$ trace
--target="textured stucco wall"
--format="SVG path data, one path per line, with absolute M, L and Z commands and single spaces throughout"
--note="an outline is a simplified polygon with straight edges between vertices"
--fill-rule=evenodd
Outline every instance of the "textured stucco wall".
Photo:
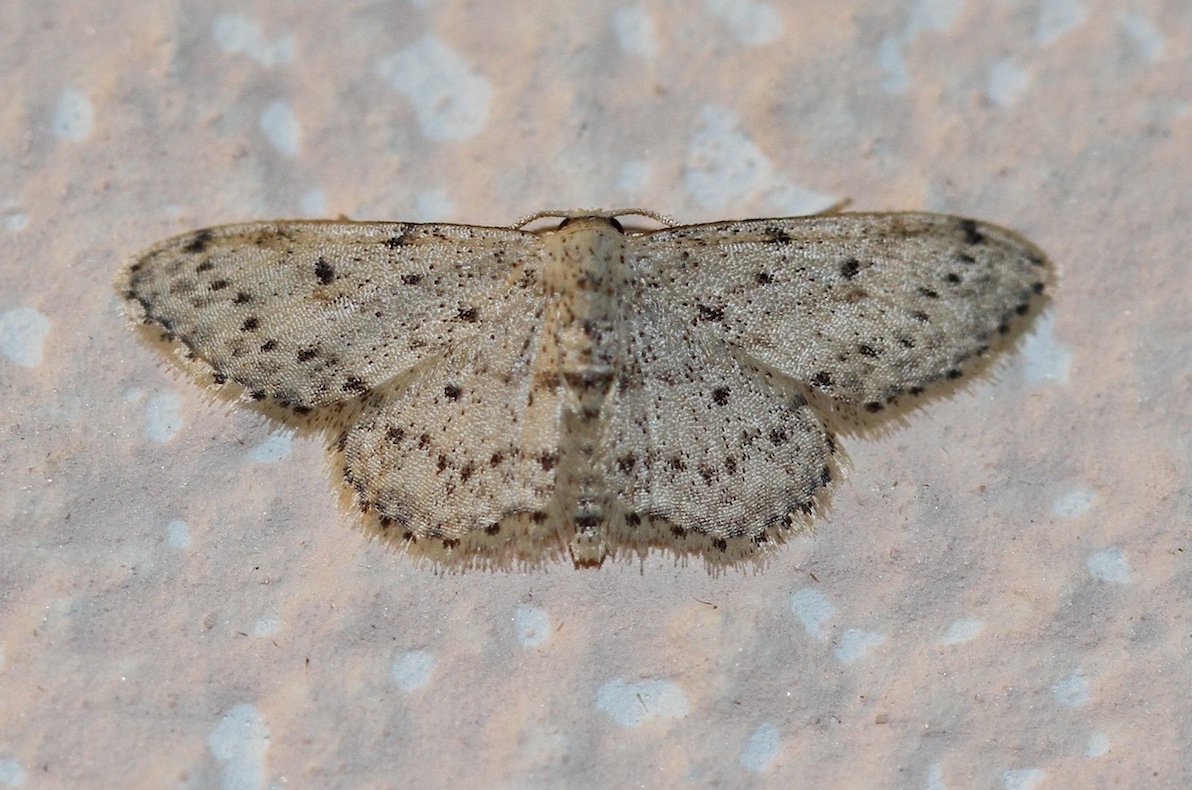
M 1188 312 L 1192 127 L 1188 90 L 1192 9 L 1183 1 L 645 2 L 627 5 L 435 2 L 211 4 L 7 3 L 0 44 L 0 389 L 5 417 L 0 459 L 0 786 L 463 786 L 659 786 L 984 787 L 1189 785 L 1190 571 L 1192 337 Z M 599 569 L 439 576 L 362 537 L 341 510 L 317 440 L 279 434 L 252 415 L 212 401 L 137 341 L 120 316 L 111 278 L 127 256 L 172 233 L 224 221 L 303 216 L 507 223 L 541 208 L 640 205 L 689 221 L 816 211 L 844 197 L 857 209 L 926 209 L 974 215 L 1018 229 L 1048 252 L 1061 272 L 1055 302 L 995 377 L 930 406 L 878 437 L 844 439 L 852 469 L 814 535 L 786 546 L 762 573 L 709 574 L 662 558 Z

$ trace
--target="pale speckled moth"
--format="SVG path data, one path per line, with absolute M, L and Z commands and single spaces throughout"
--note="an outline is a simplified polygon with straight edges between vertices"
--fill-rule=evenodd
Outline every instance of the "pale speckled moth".
M 838 450 L 829 428 L 870 419 L 976 367 L 1041 305 L 1053 279 L 1041 250 L 1011 231 L 976 220 L 930 213 L 841 213 L 625 231 L 616 217 L 650 212 L 630 210 L 540 214 L 562 218 L 557 227 L 537 230 L 444 224 L 332 221 L 275 221 L 223 226 L 188 233 L 153 246 L 123 270 L 119 286 L 132 317 L 172 347 L 193 373 L 288 423 L 323 429 L 367 526 L 394 543 L 450 567 L 532 565 L 568 553 L 576 565 L 598 565 L 611 553 L 643 554 L 653 548 L 704 557 L 713 568 L 754 557 L 806 524 L 836 473 Z

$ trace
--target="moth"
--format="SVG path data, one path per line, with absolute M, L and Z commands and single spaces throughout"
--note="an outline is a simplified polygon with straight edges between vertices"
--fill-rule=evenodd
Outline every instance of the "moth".
M 201 229 L 159 243 L 134 259 L 118 277 L 128 314 L 201 380 L 285 423 L 325 434 L 337 468 L 369 532 L 450 568 L 535 565 L 568 555 L 576 566 L 599 566 L 607 557 L 660 550 L 704 558 L 713 568 L 755 558 L 806 526 L 840 471 L 840 451 L 833 435 L 911 406 L 927 392 L 981 368 L 1041 305 L 1053 283 L 1052 267 L 1040 249 L 1012 231 L 978 220 L 933 213 L 843 213 L 672 226 L 657 214 L 635 210 L 544 212 L 512 227 L 356 221 L 269 221 Z M 661 229 L 626 228 L 620 220 L 635 214 L 655 219 Z

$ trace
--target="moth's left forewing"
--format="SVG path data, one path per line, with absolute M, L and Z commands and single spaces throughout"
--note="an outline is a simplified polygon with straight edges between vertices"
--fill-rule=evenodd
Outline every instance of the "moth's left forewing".
M 532 257 L 537 236 L 517 230 L 434 224 L 298 221 L 275 221 L 207 228 L 161 242 L 131 261 L 116 284 L 126 300 L 126 313 L 169 347 L 188 370 L 213 384 L 239 384 L 244 396 L 276 416 L 305 412 L 354 400 L 452 344 L 471 340 L 504 309 L 512 272 Z
M 955 216 L 923 213 L 845 214 L 718 223 L 660 230 L 639 240 L 642 274 L 688 322 L 860 413 L 877 413 L 934 383 L 961 377 L 1041 305 L 1054 280 L 1049 262 L 1038 248 L 1013 232 L 988 223 Z

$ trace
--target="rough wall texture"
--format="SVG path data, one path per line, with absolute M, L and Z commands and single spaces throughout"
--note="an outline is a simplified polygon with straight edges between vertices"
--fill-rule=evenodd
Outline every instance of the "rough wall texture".
M 0 386 L 6 415 L 0 461 L 0 786 L 636 786 L 892 787 L 1188 786 L 1192 482 L 1190 310 L 1192 8 L 1180 0 L 913 1 L 886 3 L 553 3 L 256 3 L 235 12 L 220 4 L 25 2 L 7 3 L 0 45 Z M 438 575 L 364 538 L 340 509 L 319 441 L 277 432 L 251 414 L 211 401 L 129 333 L 110 280 L 127 257 L 162 237 L 203 225 L 268 217 L 347 217 L 503 224 L 542 208 L 639 205 L 688 221 L 813 212 L 845 197 L 862 210 L 925 209 L 977 216 L 1015 228 L 1047 250 L 1060 272 L 1054 304 L 995 375 L 873 437 L 844 439 L 852 469 L 814 535 L 786 546 L 762 573 L 709 574 L 662 558 L 586 571 Z

